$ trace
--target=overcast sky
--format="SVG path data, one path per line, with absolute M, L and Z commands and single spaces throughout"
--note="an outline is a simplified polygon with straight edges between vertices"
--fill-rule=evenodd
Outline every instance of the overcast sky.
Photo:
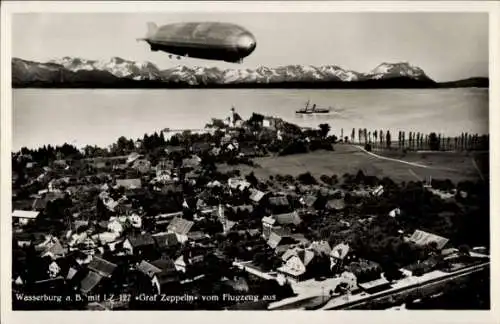
M 115 56 L 136 61 L 150 61 L 162 69 L 181 64 L 176 60 L 170 60 L 166 54 L 161 52 L 151 52 L 147 44 L 135 41 L 146 34 L 146 23 L 150 21 L 160 24 L 193 21 L 219 21 L 236 23 L 246 28 L 254 34 L 257 40 L 257 49 L 240 65 L 187 58 L 181 63 L 187 65 L 252 68 L 263 66 L 271 67 L 290 64 L 335 65 L 361 72 L 368 72 L 382 62 L 409 62 L 420 67 L 432 78 L 437 81 L 453 80 L 475 76 L 488 76 L 488 15 L 481 13 L 364 13 L 203 13 L 190 14 L 168 13 L 161 14 L 129 13 L 49 13 L 15 14 L 13 20 L 12 56 L 42 62 L 66 56 L 105 60 Z

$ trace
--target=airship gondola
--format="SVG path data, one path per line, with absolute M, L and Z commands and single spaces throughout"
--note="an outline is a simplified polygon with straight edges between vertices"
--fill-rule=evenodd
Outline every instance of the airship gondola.
M 148 43 L 152 51 L 162 51 L 168 53 L 170 58 L 174 55 L 182 57 L 187 57 L 212 60 L 219 60 L 234 63 L 241 63 L 243 59 L 252 53 L 256 47 L 256 41 L 254 36 L 247 30 L 240 26 L 234 24 L 217 22 L 200 22 L 178 23 L 164 25 L 159 27 L 154 23 L 150 22 L 148 25 L 148 31 L 146 37 L 139 39 Z

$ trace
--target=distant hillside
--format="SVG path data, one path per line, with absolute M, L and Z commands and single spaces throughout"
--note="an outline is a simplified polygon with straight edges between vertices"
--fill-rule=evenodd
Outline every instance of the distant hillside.
M 445 88 L 458 88 L 471 87 L 484 88 L 488 88 L 489 86 L 489 78 L 483 77 L 477 77 L 475 78 L 470 78 L 456 81 L 439 83 L 439 86 Z
M 64 88 L 223 88 L 346 88 L 354 89 L 361 88 L 425 88 L 477 86 L 467 84 L 480 84 L 465 80 L 440 84 L 428 77 L 422 69 L 407 63 L 382 63 L 367 74 L 343 69 L 334 65 L 316 67 L 312 66 L 292 65 L 273 68 L 261 67 L 254 69 L 227 69 L 223 70 L 216 68 L 179 66 L 169 69 L 161 70 L 151 62 L 135 62 L 116 57 L 106 61 L 89 60 L 78 58 L 65 57 L 58 60 L 42 63 L 13 58 L 12 63 L 12 86 L 16 88 L 35 87 Z

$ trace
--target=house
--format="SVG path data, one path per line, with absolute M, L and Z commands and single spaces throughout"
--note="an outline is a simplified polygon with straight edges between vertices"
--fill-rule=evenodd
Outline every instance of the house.
M 250 237 L 258 237 L 261 233 L 262 232 L 258 229 L 249 229 L 248 228 L 247 233 Z
M 316 253 L 318 255 L 324 255 L 328 256 L 331 255 L 332 250 L 328 242 L 324 240 L 320 240 L 322 241 L 315 241 L 310 244 L 309 249 L 310 249 Z
M 270 216 L 266 216 L 262 218 L 262 222 L 263 230 L 262 229 L 263 237 L 266 239 L 268 239 L 270 235 L 275 223 L 276 223 L 276 219 Z
M 66 160 L 62 159 L 58 159 L 53 162 L 53 165 L 56 167 L 63 168 L 65 169 L 68 165 Z
M 372 195 L 376 197 L 380 197 L 384 192 L 384 187 L 381 185 L 377 186 L 371 193 Z
M 94 291 L 103 280 L 104 279 L 110 279 L 117 266 L 110 262 L 98 257 L 94 257 L 88 265 L 89 272 L 87 274 L 80 283 L 80 291 L 85 295 L 86 295 Z
M 275 129 L 276 129 L 277 125 L 277 122 L 275 118 L 271 117 L 264 117 L 262 124 L 264 128 Z
M 312 195 L 308 195 L 306 196 L 299 199 L 301 200 L 299 200 L 301 204 L 308 208 L 312 208 L 316 202 L 318 198 L 316 196 Z
M 350 250 L 350 248 L 348 244 L 340 243 L 331 249 L 330 256 L 330 266 L 333 271 L 337 271 L 341 269 L 344 260 L 347 256 Z
M 201 164 L 202 160 L 199 156 L 195 155 L 190 158 L 186 158 L 182 160 L 182 167 L 187 168 L 196 168 Z
M 345 207 L 345 203 L 343 198 L 339 199 L 334 199 L 328 200 L 327 204 L 326 205 L 326 209 L 336 211 L 340 211 L 344 209 Z
M 274 197 L 270 197 L 269 200 L 269 204 L 274 207 L 284 207 L 289 206 L 289 202 L 286 196 L 276 196 Z
M 156 242 L 151 234 L 140 234 L 138 235 L 131 235 L 126 238 L 123 243 L 123 249 L 127 251 L 128 254 L 135 255 L 141 255 L 149 252 L 154 250 Z
M 175 261 L 174 264 L 176 269 L 181 272 L 186 272 L 187 264 L 188 266 L 189 262 L 184 255 L 180 255 Z
M 193 222 L 182 218 L 177 217 L 173 218 L 166 230 L 170 233 L 175 233 L 177 236 L 178 240 L 182 243 L 186 242 L 188 239 L 187 233 L 188 234 L 194 224 Z
M 136 152 L 133 152 L 128 155 L 125 163 L 127 164 L 131 164 L 133 163 L 141 157 L 141 155 Z
M 228 184 L 231 189 L 237 189 L 241 191 L 245 190 L 245 189 L 250 187 L 251 185 L 248 181 L 236 178 L 229 178 L 228 180 Z
M 272 219 L 273 217 L 275 219 L 277 224 L 282 225 L 295 225 L 295 226 L 299 225 L 302 221 L 299 215 L 296 211 L 294 211 L 290 213 L 285 213 L 276 215 L 272 215 Z
M 229 220 L 226 218 L 221 219 L 221 220 L 223 227 L 223 233 L 228 233 L 237 223 L 237 222 Z
M 142 219 L 139 215 L 135 214 L 128 216 L 127 219 L 132 227 L 138 229 L 140 229 L 142 226 Z
M 68 271 L 65 278 L 66 278 L 67 281 L 73 280 L 78 272 L 78 269 L 74 267 L 70 267 L 68 270 Z
M 262 199 L 266 196 L 266 193 L 263 192 L 256 189 L 250 189 L 250 200 L 251 200 L 255 203 L 260 203 Z
M 62 246 L 60 242 L 56 237 L 52 241 L 44 246 L 44 249 L 40 255 L 42 258 L 47 256 L 54 260 L 61 258 L 62 258 L 66 255 L 67 251 L 67 249 Z
M 22 232 L 18 233 L 13 233 L 13 236 L 17 243 L 17 247 L 21 248 L 29 246 L 32 244 L 33 238 L 31 234 L 30 234 Z
M 401 210 L 398 208 L 394 208 L 396 209 L 391 210 L 388 215 L 390 217 L 395 218 L 396 216 L 400 216 L 401 214 Z
M 137 267 L 138 270 L 149 278 L 157 293 L 160 294 L 165 291 L 168 291 L 167 285 L 172 284 L 177 284 L 180 280 L 176 267 L 174 263 L 171 259 L 167 258 L 164 258 L 149 262 L 143 260 Z
M 53 261 L 49 264 L 48 269 L 48 273 L 50 278 L 54 278 L 58 276 L 61 271 L 61 267 L 56 263 L 58 262 Z
M 296 225 L 300 224 L 302 220 L 296 211 L 295 212 L 276 215 L 262 217 L 262 221 L 263 229 L 263 234 L 264 238 L 268 239 L 271 233 L 276 225 Z
M 159 161 L 155 167 L 155 172 L 156 170 L 157 175 L 164 174 L 169 174 L 171 169 L 173 168 L 173 163 L 171 160 L 163 159 Z
M 461 255 L 460 251 L 458 249 L 454 248 L 449 248 L 441 250 L 441 255 L 443 258 L 443 260 L 447 260 L 459 258 Z
M 102 232 L 95 234 L 91 237 L 94 242 L 98 242 L 101 245 L 105 245 L 116 241 L 120 234 L 115 232 Z
M 40 213 L 41 212 L 36 211 L 18 210 L 14 210 L 12 214 L 13 219 L 19 223 L 21 225 L 27 225 L 27 224 L 36 220 Z
M 91 261 L 88 265 L 88 269 L 98 274 L 104 278 L 110 278 L 113 274 L 117 267 L 117 265 L 97 256 L 94 256 Z
M 253 212 L 253 205 L 239 205 L 237 206 L 232 206 L 230 207 L 233 213 L 237 214 L 237 213 L 241 211 L 245 211 L 249 213 Z
M 143 159 L 138 159 L 133 163 L 132 168 L 143 174 L 148 173 L 151 169 L 151 162 L 147 160 Z
M 179 242 L 175 233 L 156 233 L 158 234 L 153 234 L 153 239 L 154 239 L 159 250 L 162 251 L 176 246 L 180 243 Z
M 189 232 L 187 233 L 188 239 L 189 241 L 196 242 L 200 242 L 208 238 L 209 236 L 203 232 L 201 231 L 195 231 L 193 232 Z
M 256 147 L 253 147 L 245 146 L 240 148 L 240 156 L 242 156 L 250 158 L 257 157 L 259 154 Z
M 86 295 L 92 292 L 100 283 L 103 278 L 101 275 L 92 271 L 89 271 L 86 277 L 84 277 L 82 281 L 80 283 L 80 290 L 82 294 Z
M 123 232 L 124 228 L 124 227 L 120 221 L 119 223 L 119 220 L 115 218 L 111 219 L 107 225 L 107 230 L 113 233 L 120 234 Z
M 411 237 L 407 238 L 409 239 L 407 240 L 419 246 L 425 246 L 432 242 L 436 243 L 436 248 L 439 250 L 443 249 L 446 245 L 448 243 L 449 239 L 440 236 L 435 234 L 430 233 L 420 230 L 415 230 Z
M 182 153 L 186 150 L 181 146 L 174 146 L 170 145 L 165 148 L 165 152 L 169 154 L 176 153 Z
M 271 230 L 267 243 L 272 249 L 278 249 L 282 251 L 292 245 L 299 243 L 299 241 L 292 235 L 290 231 L 284 228 L 276 227 Z
M 142 184 L 141 179 L 137 178 L 133 179 L 117 179 L 116 181 L 116 185 L 119 187 L 123 187 L 127 189 L 137 189 L 142 187 Z
M 295 281 L 299 281 L 304 279 L 308 266 L 314 258 L 315 256 L 314 252 L 308 249 L 298 248 L 288 249 L 282 256 L 282 258 L 284 265 L 278 268 L 277 272 L 282 275 L 287 279 Z
M 192 152 L 198 154 L 204 153 L 209 151 L 211 148 L 212 147 L 210 143 L 204 142 L 197 142 L 192 144 L 191 149 Z
M 201 255 L 189 256 L 185 255 L 181 255 L 176 259 L 174 263 L 177 270 L 185 273 L 186 271 L 189 266 L 198 265 L 202 265 L 204 261 L 204 257 Z

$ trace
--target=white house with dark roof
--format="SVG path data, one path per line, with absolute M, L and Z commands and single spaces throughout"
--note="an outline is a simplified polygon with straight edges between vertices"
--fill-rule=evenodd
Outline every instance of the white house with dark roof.
M 26 225 L 31 222 L 36 220 L 40 213 L 39 211 L 16 210 L 15 210 L 14 210 L 12 214 L 12 218 L 17 221 L 20 225 Z
M 340 243 L 331 249 L 330 256 L 330 265 L 331 269 L 336 268 L 340 268 L 341 264 L 342 265 L 343 261 L 349 253 L 350 249 L 349 245 L 344 243 Z
M 435 242 L 436 244 L 437 249 L 439 250 L 443 249 L 446 245 L 448 243 L 449 239 L 440 236 L 435 234 L 430 233 L 420 230 L 415 230 L 411 237 L 410 236 L 407 240 L 419 246 L 423 246 L 427 245 L 432 242 Z
M 123 187 L 127 189 L 138 189 L 142 187 L 142 184 L 141 179 L 137 178 L 133 179 L 117 179 L 116 182 L 117 187 Z
M 163 292 L 161 287 L 166 284 L 179 281 L 179 276 L 178 276 L 176 267 L 173 261 L 167 258 L 163 258 L 150 262 L 143 260 L 136 268 L 150 279 L 152 284 L 155 288 L 158 294 Z
M 296 281 L 300 281 L 306 273 L 308 266 L 315 257 L 314 251 L 308 249 L 298 248 L 291 248 L 282 255 L 282 259 L 284 263 L 284 265 L 278 268 L 277 272 L 285 277 L 285 278 Z

